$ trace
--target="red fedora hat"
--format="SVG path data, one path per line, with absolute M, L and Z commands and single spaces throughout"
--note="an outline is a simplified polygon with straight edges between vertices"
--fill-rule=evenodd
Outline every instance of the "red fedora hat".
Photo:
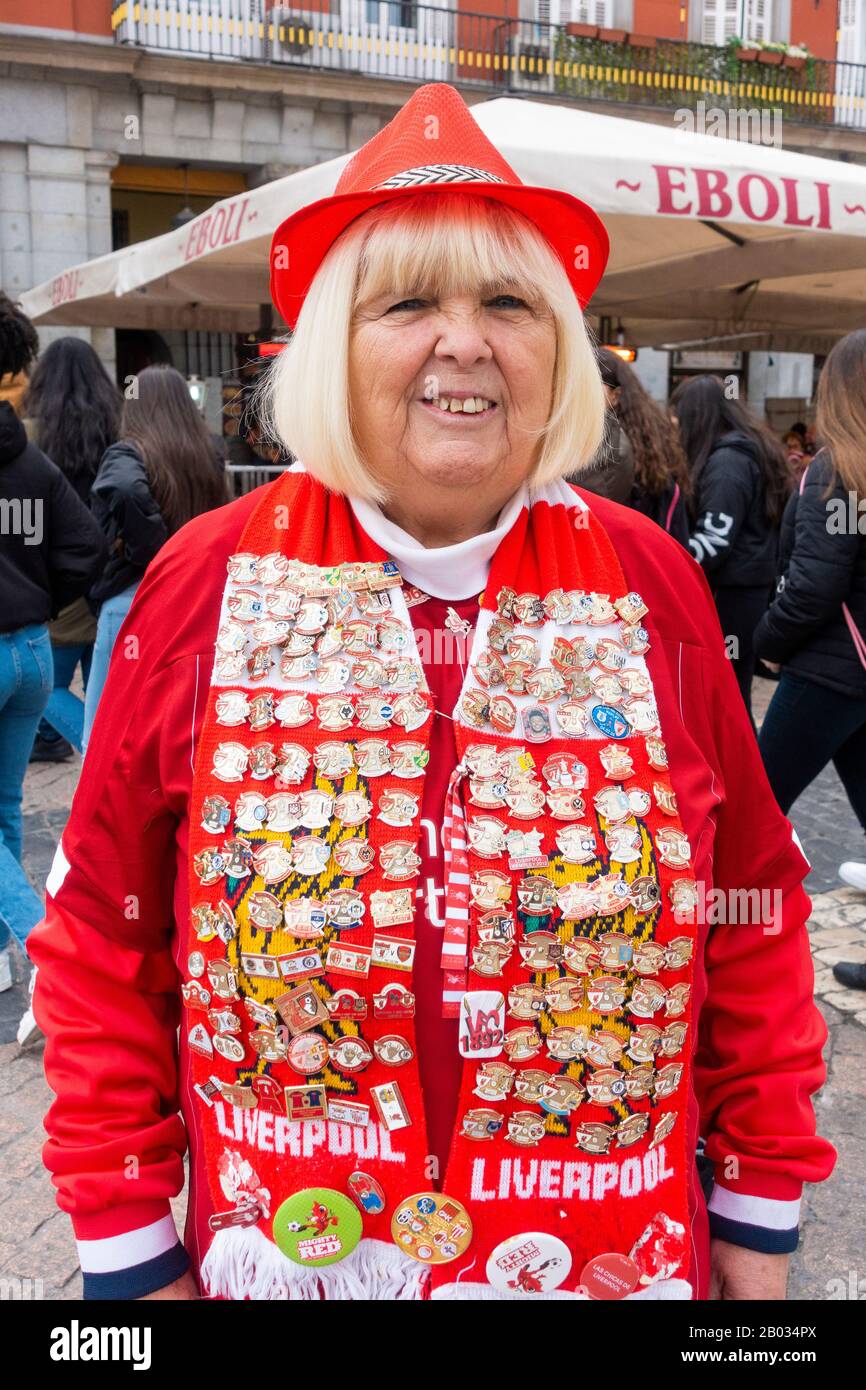
M 510 205 L 535 223 L 561 260 L 581 306 L 585 307 L 602 277 L 610 248 L 605 227 L 593 209 L 563 190 L 524 185 L 478 125 L 460 94 L 450 84 L 432 83 L 420 87 L 387 125 L 358 150 L 345 166 L 333 194 L 293 213 L 276 229 L 271 246 L 271 294 L 275 307 L 293 330 L 308 289 L 328 250 L 350 223 L 378 203 L 458 187 Z

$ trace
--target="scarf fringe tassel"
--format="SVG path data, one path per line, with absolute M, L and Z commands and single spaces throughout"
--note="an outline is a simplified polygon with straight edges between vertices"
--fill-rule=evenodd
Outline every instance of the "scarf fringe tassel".
M 416 1300 L 422 1299 L 430 1271 L 386 1242 L 365 1238 L 347 1258 L 331 1265 L 309 1270 L 288 1259 L 257 1226 L 226 1228 L 216 1233 L 201 1266 L 202 1286 L 210 1296 L 234 1300 L 304 1300 L 353 1301 Z

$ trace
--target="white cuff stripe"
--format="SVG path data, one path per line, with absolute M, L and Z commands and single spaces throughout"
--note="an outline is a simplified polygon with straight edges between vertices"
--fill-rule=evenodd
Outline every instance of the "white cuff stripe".
M 799 836 L 795 828 L 791 825 L 792 837 L 793 843 L 794 843 L 802 855 L 809 869 L 811 869 L 811 861 L 809 860 Z
M 178 1238 L 173 1216 L 169 1214 L 147 1226 L 112 1237 L 90 1240 L 78 1240 L 77 1244 L 80 1266 L 84 1274 L 104 1274 L 126 1269 L 153 1259 L 171 1249 L 177 1244 Z
M 795 1229 L 799 1223 L 800 1201 L 771 1199 L 737 1193 L 716 1184 L 708 1206 L 709 1211 L 730 1220 L 767 1229 L 781 1231 Z
M 47 895 L 54 898 L 64 881 L 70 865 L 64 853 L 61 840 L 57 846 L 50 871 L 46 880 L 45 889 Z

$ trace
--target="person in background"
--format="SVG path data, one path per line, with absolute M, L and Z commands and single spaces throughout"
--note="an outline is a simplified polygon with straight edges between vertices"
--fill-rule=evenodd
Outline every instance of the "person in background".
M 9 947 L 13 936 L 21 947 L 43 912 L 42 902 L 22 868 L 22 789 L 28 758 L 39 719 L 52 691 L 52 656 L 47 621 L 89 588 L 105 559 L 105 543 L 99 527 L 60 470 L 28 439 L 23 425 L 9 399 L 0 401 L 0 584 L 0 992 L 10 989 L 13 982 Z M 38 353 L 38 338 L 32 323 L 7 296 L 0 291 L 0 377 L 23 378 Z
M 567 480 L 595 494 L 623 504 L 628 504 L 635 478 L 635 466 L 631 443 L 618 418 L 617 411 L 619 388 L 617 378 L 607 359 L 618 360 L 614 354 L 604 349 L 596 348 L 596 356 L 605 397 L 605 430 L 602 442 L 590 468 L 570 475 Z
M 609 349 L 599 349 L 597 353 L 600 371 L 612 409 L 631 446 L 634 468 L 632 484 L 626 500 L 627 504 L 649 517 L 686 547 L 688 542 L 689 522 L 687 503 L 690 493 L 689 473 L 678 430 L 662 407 L 650 396 L 634 368 Z
M 93 347 L 87 342 L 70 336 L 53 341 L 37 362 L 22 407 L 32 440 L 56 463 L 86 506 L 100 461 L 108 447 L 116 440 L 122 400 Z M 83 594 L 50 625 L 54 670 L 54 687 L 43 716 L 31 755 L 31 761 L 66 761 L 76 749 L 81 752 L 85 703 L 68 688 L 80 663 L 85 690 L 89 675 L 97 622 Z
M 706 374 L 681 383 L 671 399 L 689 465 L 694 493 L 692 507 L 695 521 L 689 540 L 689 547 L 707 575 L 739 687 L 751 719 L 751 686 L 755 668 L 753 633 L 768 604 L 776 577 L 779 525 L 790 490 L 790 477 L 781 443 L 736 400 L 728 399 L 722 381 Z
M 807 461 L 805 451 L 805 425 L 800 430 L 795 424 L 784 434 L 783 443 L 787 461 L 792 475 L 798 479 Z
M 85 700 L 83 743 L 85 753 L 107 673 L 113 647 L 145 569 L 169 537 L 192 518 L 227 501 L 225 477 L 216 465 L 212 436 L 192 399 L 183 376 L 174 367 L 158 365 L 146 368 L 136 377 L 136 394 L 124 400 L 119 440 L 108 448 L 91 489 L 91 507 L 108 540 L 110 556 L 104 572 L 89 594 L 92 605 L 98 606 L 97 630 Z
M 755 647 L 764 662 L 782 671 L 762 726 L 759 746 L 773 791 L 784 813 L 829 762 L 833 762 L 856 815 L 866 833 L 866 537 L 848 521 L 866 495 L 866 330 L 858 330 L 840 341 L 828 355 L 817 389 L 817 427 L 825 446 L 809 464 L 800 487 L 786 505 L 781 532 L 781 574 L 775 598 L 755 631 Z M 833 972 L 843 985 L 866 989 L 866 970 L 862 964 L 838 963 Z M 843 881 L 866 892 L 866 862 L 845 862 L 839 870 Z

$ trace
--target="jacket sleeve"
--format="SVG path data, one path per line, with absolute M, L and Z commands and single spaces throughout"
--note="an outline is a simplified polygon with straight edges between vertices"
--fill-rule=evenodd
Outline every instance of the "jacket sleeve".
M 817 1136 L 811 1096 L 825 1081 L 822 1049 L 828 1030 L 813 998 L 814 976 L 807 931 L 810 903 L 802 884 L 809 866 L 771 792 L 733 673 L 720 648 L 708 654 L 708 703 L 713 723 L 723 799 L 717 811 L 712 888 L 721 891 L 721 909 L 714 891 L 704 956 L 708 990 L 700 1021 L 694 1076 L 708 1158 L 714 1161 L 716 1184 L 709 1205 L 711 1232 L 717 1236 L 754 1249 L 780 1253 L 796 1249 L 802 1182 L 823 1180 L 831 1172 L 836 1156 L 831 1144 Z
M 711 575 L 726 562 L 735 543 L 749 508 L 754 501 L 754 482 L 751 461 L 735 449 L 724 446 L 710 455 L 697 481 L 696 513 L 697 521 L 688 542 L 691 552 L 707 574 Z
M 151 492 L 144 467 L 138 456 L 128 452 L 120 454 L 110 451 L 107 460 L 103 463 L 92 490 L 94 510 L 101 522 L 112 545 L 118 543 L 127 562 L 143 571 L 168 539 L 168 532 L 158 506 Z
M 793 544 L 783 586 L 756 628 L 754 643 L 757 654 L 766 660 L 784 663 L 821 628 L 837 616 L 850 591 L 853 573 L 862 541 L 857 529 L 847 526 L 847 516 L 840 521 L 836 513 L 841 503 L 835 498 L 824 498 L 829 472 L 819 464 L 811 464 L 803 491 L 794 501 L 795 511 Z
M 99 525 L 58 467 L 51 465 L 49 533 L 47 537 L 47 560 L 52 590 L 53 615 L 87 592 L 104 565 L 107 557 L 106 539 Z
M 78 1243 L 86 1297 L 134 1298 L 168 1284 L 187 1268 L 188 1259 L 178 1240 L 168 1202 L 182 1189 L 185 1130 L 178 1112 L 177 1030 L 179 1018 L 179 978 L 172 956 L 175 866 L 180 854 L 176 839 L 181 809 L 170 778 L 188 761 L 199 668 L 210 669 L 194 655 L 163 662 L 177 595 L 155 596 L 150 574 L 140 587 L 117 644 L 138 652 L 136 660 L 114 655 L 68 823 L 48 881 L 46 916 L 28 939 L 28 952 L 38 968 L 33 1011 L 46 1036 L 45 1071 L 55 1097 L 47 1116 L 44 1158 L 58 1190 L 58 1204 L 71 1215 Z M 135 647 L 123 641 L 132 634 L 139 639 Z

